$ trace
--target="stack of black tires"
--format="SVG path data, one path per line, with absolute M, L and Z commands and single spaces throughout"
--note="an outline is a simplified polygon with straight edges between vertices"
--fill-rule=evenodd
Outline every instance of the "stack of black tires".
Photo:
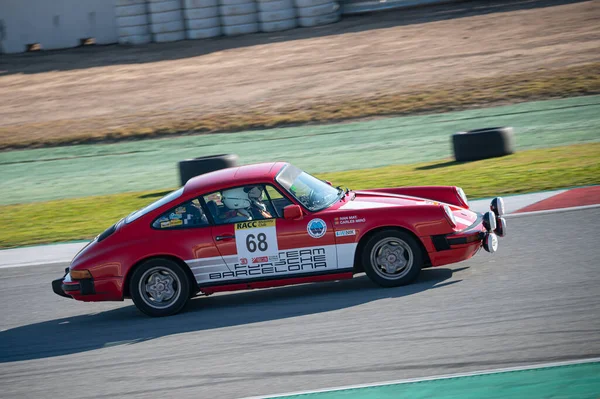
M 179 162 L 179 169 L 181 185 L 185 185 L 186 182 L 192 178 L 203 174 L 218 170 L 237 166 L 238 158 L 237 154 L 223 154 L 219 155 L 215 155 L 183 160 Z
M 455 133 L 452 137 L 452 141 L 455 158 L 457 162 L 473 161 L 478 160 L 508 155 L 514 153 L 514 140 L 512 127 L 496 127 L 492 128 L 485 128 Z

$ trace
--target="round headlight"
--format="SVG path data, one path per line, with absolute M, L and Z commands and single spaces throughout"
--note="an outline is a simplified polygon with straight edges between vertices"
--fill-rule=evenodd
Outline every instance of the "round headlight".
M 457 187 L 457 192 L 459 196 L 464 203 L 467 207 L 469 206 L 467 197 L 463 189 L 459 187 Z
M 505 208 L 503 198 L 499 197 L 497 197 L 492 200 L 490 208 L 497 216 L 503 216 L 505 213 Z
M 487 252 L 494 253 L 497 251 L 498 247 L 498 240 L 497 236 L 493 233 L 488 233 L 484 239 L 483 244 L 484 248 Z
M 443 207 L 446 214 L 449 220 L 453 226 L 456 226 L 456 220 L 449 206 L 448 205 L 444 205 Z
M 483 224 L 487 231 L 489 232 L 495 230 L 497 226 L 496 221 L 495 214 L 491 212 L 486 212 L 483 216 Z

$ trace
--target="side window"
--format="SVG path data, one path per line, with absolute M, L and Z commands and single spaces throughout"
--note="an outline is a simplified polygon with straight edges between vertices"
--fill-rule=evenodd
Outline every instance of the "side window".
M 190 201 L 183 203 L 167 212 L 162 215 L 153 222 L 152 227 L 158 229 L 175 229 L 199 227 L 208 226 L 209 224 L 206 216 L 203 211 L 198 198 Z
M 283 217 L 283 209 L 287 206 L 293 204 L 288 198 L 283 196 L 277 189 L 270 185 L 266 185 L 265 188 L 268 195 L 271 201 L 273 207 L 278 217 Z
M 203 197 L 207 208 L 216 224 L 236 223 L 244 221 L 269 219 L 278 217 L 278 213 L 269 199 L 270 197 L 265 191 L 265 185 L 248 185 L 223 190 L 209 194 Z M 271 189 L 281 199 L 281 195 L 271 187 Z

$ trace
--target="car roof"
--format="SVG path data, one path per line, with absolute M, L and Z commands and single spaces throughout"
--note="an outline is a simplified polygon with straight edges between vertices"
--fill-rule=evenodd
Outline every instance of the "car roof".
M 284 162 L 270 162 L 268 163 L 258 163 L 239 166 L 223 169 L 211 172 L 194 177 L 187 182 L 184 187 L 184 193 L 206 193 L 237 185 L 253 184 L 266 181 L 273 181 L 278 172 L 288 163 Z

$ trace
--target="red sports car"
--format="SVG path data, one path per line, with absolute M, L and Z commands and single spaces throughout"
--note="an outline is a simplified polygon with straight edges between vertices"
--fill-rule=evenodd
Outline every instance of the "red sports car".
M 439 266 L 466 260 L 483 248 L 489 252 L 496 252 L 499 238 L 506 234 L 503 200 L 498 197 L 491 201 L 490 212 L 482 214 L 471 211 L 463 190 L 453 186 L 402 187 L 355 191 L 333 186 L 288 163 L 277 162 L 248 165 L 220 170 L 192 178 L 182 187 L 140 210 L 133 212 L 99 235 L 75 256 L 64 277 L 52 282 L 55 294 L 83 301 L 119 301 L 130 297 L 141 311 L 151 316 L 166 316 L 179 312 L 192 296 L 202 294 L 351 278 L 358 273 L 364 272 L 377 284 L 384 287 L 394 287 L 411 283 L 424 267 Z

